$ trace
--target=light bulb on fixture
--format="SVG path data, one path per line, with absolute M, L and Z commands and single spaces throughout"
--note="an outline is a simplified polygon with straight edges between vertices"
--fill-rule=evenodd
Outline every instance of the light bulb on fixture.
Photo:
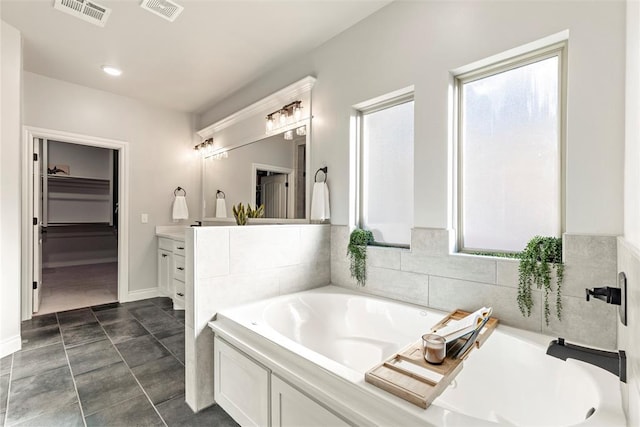
M 296 129 L 296 135 L 301 136 L 307 135 L 306 134 L 306 126 L 301 126 Z
M 284 139 L 287 140 L 293 140 L 293 131 L 291 130 L 289 130 L 284 133 Z
M 121 75 L 122 71 L 119 69 L 113 66 L 108 65 L 104 65 L 100 68 L 107 74 L 116 77 Z
M 283 110 L 280 111 L 279 122 L 279 123 L 281 127 L 286 125 L 287 121 L 287 111 L 283 109 Z
M 273 116 L 274 115 L 270 114 L 267 116 L 266 127 L 267 132 L 269 132 L 272 130 L 273 130 L 274 125 L 274 121 Z
M 293 114 L 295 121 L 297 121 L 301 119 L 302 113 L 301 108 L 299 100 L 295 105 L 293 109 Z

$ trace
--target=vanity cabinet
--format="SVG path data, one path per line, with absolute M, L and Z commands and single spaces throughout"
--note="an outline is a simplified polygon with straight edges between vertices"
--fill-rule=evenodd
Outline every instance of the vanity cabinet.
M 243 426 L 297 427 L 304 426 L 350 426 L 350 424 L 318 402 L 283 380 L 269 369 L 239 350 L 230 345 L 217 335 L 214 340 L 214 393 L 216 402 L 237 422 Z
M 160 292 L 165 296 L 172 298 L 173 304 L 175 310 L 184 310 L 185 306 L 185 260 L 184 255 L 185 251 L 184 240 L 176 240 L 164 237 L 158 237 L 157 264 L 157 279 Z

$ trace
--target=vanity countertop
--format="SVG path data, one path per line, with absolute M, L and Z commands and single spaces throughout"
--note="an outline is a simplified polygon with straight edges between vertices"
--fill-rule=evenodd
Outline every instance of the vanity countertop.
M 168 238 L 174 240 L 185 241 L 185 227 L 167 226 L 156 226 L 156 236 L 161 237 Z

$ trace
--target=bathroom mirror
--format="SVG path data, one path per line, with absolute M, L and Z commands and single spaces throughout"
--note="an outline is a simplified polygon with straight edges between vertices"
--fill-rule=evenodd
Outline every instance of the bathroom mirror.
M 265 204 L 265 219 L 276 219 L 280 222 L 306 219 L 308 202 L 307 181 L 308 148 L 306 135 L 297 135 L 294 129 L 293 139 L 285 139 L 282 133 L 269 136 L 254 142 L 230 148 L 221 155 L 209 157 L 203 160 L 202 188 L 203 192 L 203 221 L 221 220 L 216 215 L 216 196 L 218 189 L 224 193 L 226 209 L 226 217 L 233 220 L 232 206 L 241 203 L 254 207 Z

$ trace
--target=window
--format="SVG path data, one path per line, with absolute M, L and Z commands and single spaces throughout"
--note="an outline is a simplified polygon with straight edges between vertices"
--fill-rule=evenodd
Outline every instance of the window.
M 414 108 L 413 96 L 404 94 L 404 96 L 373 105 L 360 110 L 359 118 L 360 122 L 360 226 L 373 232 L 376 242 L 391 245 L 409 245 L 413 223 L 413 162 Z
M 505 63 L 458 76 L 456 82 L 458 98 L 458 223 L 459 249 L 464 251 L 520 252 L 534 235 L 559 236 L 561 232 L 561 188 L 562 60 L 563 48 L 557 47 L 511 60 Z

